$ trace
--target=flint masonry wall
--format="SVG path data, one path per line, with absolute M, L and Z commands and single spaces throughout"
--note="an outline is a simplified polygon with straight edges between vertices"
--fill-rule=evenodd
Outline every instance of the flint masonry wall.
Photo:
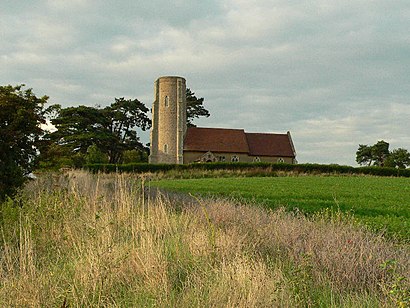
M 183 164 L 183 142 L 186 131 L 186 82 L 184 78 L 176 76 L 165 76 L 157 79 L 154 84 L 154 100 L 152 109 L 152 113 L 151 146 L 151 153 L 149 159 L 149 163 L 164 163 Z

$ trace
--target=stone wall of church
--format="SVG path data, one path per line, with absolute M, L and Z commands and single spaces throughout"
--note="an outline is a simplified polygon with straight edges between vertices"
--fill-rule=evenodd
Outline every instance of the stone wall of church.
M 290 164 L 294 163 L 293 158 L 289 157 L 260 156 L 259 159 L 254 156 L 250 156 L 245 153 L 221 153 L 212 153 L 215 157 L 217 161 L 222 162 L 231 162 L 233 161 L 246 162 L 246 163 L 258 161 L 263 162 L 276 163 L 281 162 Z M 192 163 L 197 162 L 201 159 L 205 152 L 185 151 L 184 154 L 184 163 Z
M 173 76 L 159 77 L 155 83 L 155 99 L 152 110 L 153 115 L 153 119 L 151 135 L 151 154 L 148 160 L 152 163 L 164 163 L 183 164 L 183 141 L 186 130 L 186 82 L 184 78 Z

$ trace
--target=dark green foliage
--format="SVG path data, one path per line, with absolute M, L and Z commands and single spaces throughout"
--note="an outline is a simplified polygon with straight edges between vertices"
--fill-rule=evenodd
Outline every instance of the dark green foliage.
M 407 150 L 402 148 L 398 148 L 398 149 L 393 150 L 388 157 L 385 163 L 386 166 L 392 167 L 396 167 L 402 169 L 406 168 L 406 167 L 410 166 L 410 154 Z
M 144 147 L 136 133 L 136 128 L 140 128 L 144 131 L 151 127 L 151 121 L 146 114 L 149 110 L 143 103 L 136 99 L 132 100 L 126 100 L 123 98 L 116 99 L 114 103 L 104 109 L 105 113 L 109 120 L 109 131 L 114 137 L 108 147 L 108 154 L 110 159 L 110 163 L 116 163 L 120 162 L 122 154 L 125 150 L 131 150 L 135 149 L 143 151 Z
M 85 154 L 91 145 L 95 144 L 99 147 L 102 147 L 105 142 L 111 138 L 112 138 L 106 128 L 109 126 L 109 121 L 105 116 L 102 110 L 94 107 L 82 106 L 77 107 L 71 107 L 59 109 L 57 117 L 51 120 L 52 124 L 57 128 L 57 131 L 53 132 L 46 136 L 48 138 L 56 145 L 57 145 L 67 153 L 73 154 L 77 152 Z M 58 106 L 53 106 L 57 110 Z
M 193 120 L 202 116 L 207 117 L 211 116 L 210 115 L 209 111 L 203 107 L 204 98 L 198 98 L 196 97 L 194 92 L 192 92 L 188 87 L 186 90 L 187 116 L 187 123 L 188 127 L 192 127 L 196 125 L 193 124 Z
M 0 86 L 0 185 L 0 202 L 7 196 L 12 196 L 16 191 L 24 182 L 26 177 L 34 167 L 38 153 L 39 140 L 43 133 L 40 124 L 45 124 L 44 111 L 44 105 L 49 97 L 45 96 L 39 98 L 34 95 L 31 89 L 21 90 L 24 85 L 14 86 L 9 85 L 7 86 Z
M 361 165 L 365 165 L 370 166 L 372 165 L 377 166 L 395 167 L 401 169 L 403 169 L 410 166 L 410 154 L 407 150 L 402 148 L 396 149 L 391 152 L 389 150 L 389 143 L 382 140 L 371 146 L 360 144 L 358 149 L 356 153 L 356 162 Z
M 144 150 L 138 150 L 132 149 L 134 150 L 127 150 L 123 152 L 122 158 L 122 162 L 123 164 L 136 163 L 147 163 L 148 161 L 148 151 Z
M 7 196 L 14 196 L 18 188 L 22 186 L 26 180 L 25 174 L 24 170 L 13 161 L 11 160 L 3 161 L 3 159 L 0 163 L 0 203 L 4 201 Z
M 164 172 L 172 170 L 182 171 L 195 170 L 238 170 L 249 171 L 250 175 L 256 176 L 269 173 L 274 173 L 278 171 L 315 174 L 355 174 L 368 175 L 383 176 L 410 177 L 410 170 L 393 168 L 372 166 L 368 167 L 357 167 L 338 165 L 304 164 L 248 163 L 215 163 L 178 165 L 174 164 L 154 164 L 140 163 L 138 164 L 89 164 L 84 167 L 93 172 L 133 172 L 137 173 L 152 172 Z
M 94 144 L 90 146 L 87 151 L 87 154 L 85 155 L 86 163 L 90 164 L 97 163 L 108 163 L 108 157 L 106 154 L 102 153 L 100 149 Z
M 142 103 L 136 99 L 132 99 L 116 98 L 114 103 L 109 106 L 104 108 L 83 106 L 76 107 L 62 108 L 57 104 L 49 108 L 50 113 L 55 113 L 51 121 L 58 130 L 46 135 L 47 149 L 42 156 L 42 161 L 55 160 L 64 161 L 64 157 L 72 159 L 73 155 L 84 156 L 90 147 L 94 146 L 108 157 L 108 161 L 115 164 L 121 162 L 123 151 L 132 150 L 146 150 L 144 146 L 140 141 L 136 131 L 137 127 L 143 130 L 149 129 L 151 125 L 151 120 L 147 117 L 148 108 Z M 76 165 L 73 159 L 69 165 Z M 64 154 L 57 159 L 56 154 Z M 49 151 L 53 151 L 51 155 Z
M 379 166 L 384 166 L 386 160 L 390 153 L 389 150 L 389 143 L 388 143 L 383 140 L 381 140 L 371 147 L 371 153 L 374 161 L 374 165 Z
M 356 162 L 360 165 L 365 165 L 369 166 L 371 165 L 373 161 L 372 150 L 371 146 L 360 144 L 359 143 L 359 147 L 356 153 Z

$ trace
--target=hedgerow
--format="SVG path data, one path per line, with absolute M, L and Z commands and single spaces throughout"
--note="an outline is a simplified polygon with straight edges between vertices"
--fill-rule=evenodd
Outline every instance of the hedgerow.
M 83 168 L 94 173 L 101 172 L 105 173 L 118 172 L 143 173 L 152 172 L 150 173 L 173 171 L 188 171 L 221 170 L 244 171 L 249 171 L 254 173 L 260 170 L 262 173 L 271 172 L 289 172 L 315 174 L 315 173 L 324 174 L 350 174 L 399 177 L 410 177 L 410 169 L 401 169 L 371 166 L 367 167 L 356 167 L 333 164 L 328 165 L 320 164 L 295 164 L 273 163 L 207 163 L 185 164 L 180 165 L 176 164 L 159 164 L 137 163 L 131 164 L 87 164 Z

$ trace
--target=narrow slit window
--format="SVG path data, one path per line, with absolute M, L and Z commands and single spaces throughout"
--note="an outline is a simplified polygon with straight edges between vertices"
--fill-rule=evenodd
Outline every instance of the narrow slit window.
M 165 96 L 164 103 L 165 107 L 168 107 L 169 105 L 169 97 L 167 96 Z

